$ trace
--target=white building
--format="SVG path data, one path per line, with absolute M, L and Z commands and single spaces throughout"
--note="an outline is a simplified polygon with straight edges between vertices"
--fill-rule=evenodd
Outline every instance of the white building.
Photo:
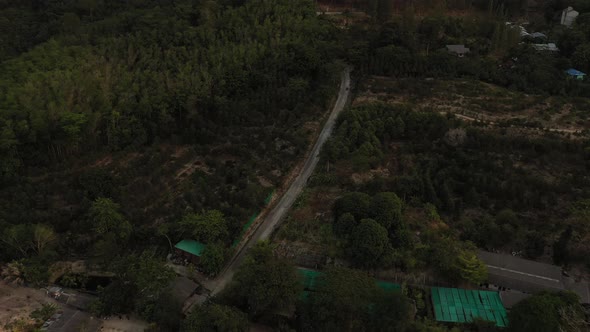
M 569 7 L 568 7 L 562 11 L 561 20 L 561 24 L 566 26 L 569 27 L 572 25 L 579 14 L 579 12 L 574 10 L 571 6 Z

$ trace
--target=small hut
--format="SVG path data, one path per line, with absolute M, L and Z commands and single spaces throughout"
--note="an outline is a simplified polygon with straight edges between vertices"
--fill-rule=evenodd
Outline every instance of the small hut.
M 175 245 L 175 253 L 180 257 L 187 260 L 194 265 L 198 265 L 200 262 L 200 258 L 202 254 L 205 247 L 203 243 L 193 240 L 182 240 Z

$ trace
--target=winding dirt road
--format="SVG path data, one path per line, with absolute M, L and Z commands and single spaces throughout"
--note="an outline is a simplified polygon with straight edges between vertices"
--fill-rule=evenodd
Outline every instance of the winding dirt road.
M 257 227 L 253 234 L 235 255 L 225 269 L 220 273 L 216 279 L 212 280 L 205 286 L 210 290 L 212 295 L 221 291 L 231 280 L 238 267 L 242 264 L 248 250 L 258 241 L 268 239 L 276 228 L 284 218 L 298 196 L 302 191 L 319 161 L 320 150 L 331 134 L 338 116 L 344 108 L 349 98 L 350 88 L 350 69 L 346 69 L 342 74 L 340 88 L 337 100 L 325 124 L 305 162 L 300 172 L 280 200 Z

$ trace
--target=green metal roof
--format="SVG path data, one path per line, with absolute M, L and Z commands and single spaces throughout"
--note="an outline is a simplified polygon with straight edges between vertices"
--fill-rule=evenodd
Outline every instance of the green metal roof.
M 436 321 L 460 323 L 463 322 L 469 322 L 478 317 L 482 319 L 494 322 L 498 327 L 506 327 L 508 324 L 507 314 L 505 309 L 497 292 L 434 287 L 431 290 L 432 300 Z
M 194 255 L 197 256 L 201 256 L 205 246 L 204 244 L 194 240 L 183 240 L 181 241 L 175 245 L 175 249 L 176 248 Z

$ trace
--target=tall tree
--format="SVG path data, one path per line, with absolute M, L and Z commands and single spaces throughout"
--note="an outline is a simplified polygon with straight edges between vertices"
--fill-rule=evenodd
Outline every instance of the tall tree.
M 401 226 L 402 220 L 402 203 L 399 197 L 394 192 L 381 192 L 372 197 L 370 207 L 372 218 L 387 230 L 392 228 L 397 229 Z
M 245 332 L 249 330 L 249 323 L 247 315 L 243 312 L 236 308 L 212 303 L 212 304 L 198 306 L 190 313 L 183 323 L 181 331 L 184 332 Z
M 566 308 L 573 309 L 574 316 L 581 317 L 583 314 L 576 295 L 569 292 L 552 293 L 544 292 L 532 296 L 516 304 L 510 311 L 508 316 L 509 324 L 509 331 L 528 332 L 544 332 L 565 331 L 561 328 L 567 325 L 560 315 L 560 310 Z
M 124 240 L 128 238 L 131 233 L 132 227 L 131 225 L 120 212 L 120 206 L 109 198 L 97 198 L 92 204 L 88 213 L 88 219 L 94 229 L 97 233 L 102 235 L 110 233 L 114 233 L 119 239 Z
M 374 280 L 365 273 L 360 271 L 343 268 L 332 268 L 327 270 L 323 279 L 319 282 L 319 286 L 316 292 L 312 293 L 310 300 L 308 313 L 309 315 L 309 324 L 312 331 L 361 331 L 365 329 L 365 325 L 370 319 L 370 308 L 378 291 Z
M 487 268 L 485 264 L 476 256 L 474 252 L 468 251 L 463 251 L 457 258 L 457 262 L 459 273 L 462 279 L 469 282 L 477 285 L 483 282 L 487 279 Z
M 207 244 L 205 248 L 201 257 L 200 264 L 203 267 L 204 271 L 210 275 L 215 275 L 220 272 L 223 267 L 225 256 L 225 252 L 224 247 L 222 243 L 214 243 L 212 244 Z
M 176 274 L 151 250 L 147 250 L 138 255 L 131 255 L 120 258 L 113 262 L 110 268 L 116 275 L 117 279 L 112 283 L 101 291 L 99 299 L 94 308 L 94 310 L 100 314 L 108 314 L 125 313 L 135 310 L 145 319 L 152 320 L 155 316 L 157 309 L 158 302 L 162 295 L 170 291 L 170 285 Z
M 179 224 L 192 235 L 196 240 L 208 243 L 214 243 L 217 241 L 223 241 L 227 239 L 228 233 L 227 223 L 222 212 L 215 210 L 210 210 L 203 213 L 193 213 L 185 215 Z
M 226 296 L 253 316 L 286 308 L 294 304 L 297 297 L 302 289 L 302 285 L 299 282 L 294 266 L 289 262 L 274 256 L 272 246 L 267 242 L 260 242 L 249 251 L 247 259 L 236 273 L 232 281 L 226 292 Z
M 371 330 L 376 331 L 391 332 L 404 331 L 409 325 L 411 321 L 411 308 L 408 299 L 400 292 L 395 291 L 395 292 L 379 290 L 376 294 L 373 303 L 374 310 L 370 311 L 371 317 L 370 322 Z
M 40 255 L 50 246 L 56 242 L 57 237 L 52 227 L 42 224 L 36 224 L 32 226 L 33 228 L 33 243 L 35 251 Z
M 340 198 L 335 202 L 334 209 L 334 215 L 338 217 L 345 213 L 350 213 L 354 216 L 356 220 L 360 220 L 369 217 L 370 213 L 370 209 L 371 197 L 365 193 L 355 192 L 347 193 Z
M 353 260 L 358 266 L 369 267 L 374 267 L 378 266 L 386 252 L 390 249 L 387 230 L 377 222 L 371 219 L 363 219 L 355 228 L 351 237 L 351 243 L 350 252 Z

